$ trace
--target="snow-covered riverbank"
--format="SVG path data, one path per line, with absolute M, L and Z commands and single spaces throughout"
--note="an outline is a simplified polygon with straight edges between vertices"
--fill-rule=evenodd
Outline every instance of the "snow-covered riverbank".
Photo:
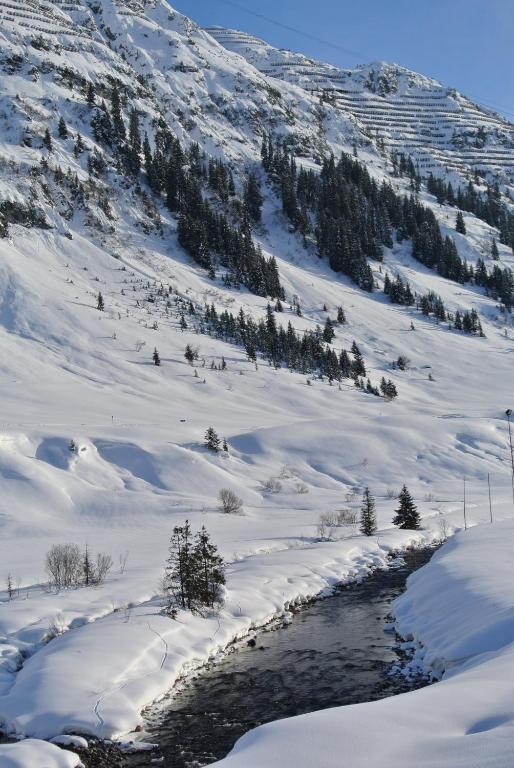
M 102 590 L 106 603 L 109 587 L 99 588 L 97 604 L 84 604 L 84 589 L 59 595 L 44 593 L 8 604 L 11 624 L 16 620 L 23 624 L 16 636 L 19 643 L 24 636 L 27 650 L 31 631 L 33 635 L 32 655 L 17 674 L 4 665 L 4 694 L 0 699 L 0 716 L 8 729 L 45 740 L 63 732 L 81 732 L 109 738 L 129 732 L 141 723 L 140 710 L 148 703 L 166 692 L 180 676 L 202 663 L 237 637 L 281 614 L 287 607 L 330 589 L 336 582 L 363 577 L 374 567 L 388 567 L 388 552 L 413 544 L 419 545 L 433 541 L 437 530 L 421 532 L 389 530 L 380 535 L 379 540 L 360 536 L 334 542 L 312 543 L 306 546 L 250 556 L 232 564 L 228 570 L 228 598 L 221 615 L 206 619 L 182 613 L 176 622 L 160 614 L 159 600 L 152 599 L 122 610 L 115 610 L 95 620 L 94 611 L 100 611 Z M 50 615 L 59 602 L 63 624 L 72 627 L 38 650 L 38 627 L 44 626 L 44 615 Z M 0 746 L 0 763 L 10 748 Z M 81 610 L 81 621 L 72 622 Z
M 417 654 L 427 669 L 444 678 L 430 687 L 377 702 L 331 709 L 269 724 L 251 732 L 242 738 L 228 757 L 215 765 L 222 768 L 259 768 L 263 766 L 335 768 L 345 764 L 358 768 L 434 768 L 459 768 L 466 766 L 511 768 L 514 749 L 514 588 L 512 579 L 514 522 L 508 521 L 491 526 L 482 526 L 458 534 L 436 553 L 428 565 L 410 577 L 406 593 L 394 605 L 401 633 L 420 644 L 424 650 Z

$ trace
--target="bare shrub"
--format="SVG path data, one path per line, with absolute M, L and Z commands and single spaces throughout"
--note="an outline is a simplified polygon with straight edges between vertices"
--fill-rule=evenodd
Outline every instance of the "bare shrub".
M 389 487 L 386 491 L 386 497 L 389 499 L 394 499 L 398 497 L 398 492 L 396 489 Z
M 49 641 L 60 635 L 64 634 L 67 628 L 67 626 L 62 613 L 59 613 L 50 621 L 48 631 L 45 638 L 48 642 Z
M 328 528 L 337 527 L 337 512 L 325 512 L 320 514 L 319 521 L 324 524 Z
M 346 502 L 351 502 L 355 500 L 358 497 L 359 493 L 359 488 L 355 487 L 346 493 L 345 498 Z
M 51 583 L 56 589 L 64 588 L 75 586 L 79 583 L 81 576 L 81 571 L 82 557 L 79 547 L 75 544 L 68 543 L 66 544 L 53 545 L 46 555 L 46 559 L 45 568 Z
M 261 485 L 264 492 L 269 493 L 277 493 L 281 492 L 282 488 L 282 484 L 278 478 L 274 477 L 271 477 L 264 481 L 263 481 Z
M 319 518 L 317 526 L 317 531 L 318 539 L 322 541 L 329 541 L 332 537 L 332 526 L 327 524 L 326 513 L 322 513 Z
M 309 490 L 306 484 L 302 482 L 297 482 L 295 485 L 296 492 L 301 495 L 304 494 L 308 494 Z
M 295 469 L 284 464 L 281 469 L 280 474 L 280 478 L 285 479 L 290 479 L 298 476 L 299 472 Z
M 433 493 L 426 493 L 424 496 L 424 501 L 430 503 L 435 501 L 435 497 Z
M 95 571 L 94 578 L 94 582 L 97 584 L 102 584 L 105 580 L 108 573 L 111 569 L 113 565 L 113 561 L 111 556 L 106 553 L 101 552 L 97 554 Z
M 219 492 L 218 496 L 219 506 L 221 511 L 226 514 L 240 514 L 243 510 L 243 502 L 241 498 L 237 496 L 235 492 L 227 488 L 222 488 Z
M 356 511 L 348 508 L 344 508 L 337 512 L 337 526 L 345 526 L 357 524 L 358 520 L 358 516 Z
M 120 573 L 124 574 L 126 567 L 127 561 L 129 556 L 129 552 L 127 549 L 124 553 L 119 555 L 119 559 Z
M 448 523 L 446 519 L 440 514 L 438 521 L 439 530 L 440 534 L 440 540 L 445 542 L 448 538 L 450 533 L 450 528 Z

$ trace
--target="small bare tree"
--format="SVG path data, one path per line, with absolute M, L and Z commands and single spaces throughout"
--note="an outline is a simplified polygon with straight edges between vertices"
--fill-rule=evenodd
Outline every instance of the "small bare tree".
M 282 484 L 278 478 L 274 477 L 271 477 L 261 483 L 264 492 L 269 493 L 280 493 L 282 490 Z
M 119 555 L 119 559 L 120 571 L 121 574 L 124 574 L 126 567 L 127 561 L 129 556 L 129 552 L 127 549 L 124 553 Z
M 243 500 L 234 493 L 231 489 L 223 488 L 219 492 L 218 496 L 219 506 L 221 511 L 226 514 L 240 514 L 243 510 Z
M 113 563 L 112 557 L 109 554 L 100 552 L 96 556 L 95 579 L 95 584 L 102 584 L 105 580 L 108 573 L 111 570 Z
M 47 554 L 45 566 L 51 584 L 57 589 L 75 586 L 79 583 L 82 569 L 82 557 L 79 546 L 75 544 L 68 543 L 66 544 L 53 545 Z

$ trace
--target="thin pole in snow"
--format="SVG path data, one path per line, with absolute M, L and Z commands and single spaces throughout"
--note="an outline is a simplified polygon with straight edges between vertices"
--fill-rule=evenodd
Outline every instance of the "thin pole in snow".
M 514 454 L 513 449 L 511 427 L 510 418 L 512 414 L 512 411 L 509 407 L 505 412 L 508 421 L 509 439 L 511 459 L 512 477 L 512 484 L 513 504 L 514 502 Z
M 491 492 L 490 477 L 489 473 L 487 475 L 488 485 L 489 503 L 490 515 L 490 519 L 491 525 L 493 522 L 492 504 L 491 497 Z
M 464 476 L 463 481 L 463 487 L 464 491 L 463 496 L 463 507 L 464 525 L 464 529 L 467 530 L 466 508 L 466 479 Z

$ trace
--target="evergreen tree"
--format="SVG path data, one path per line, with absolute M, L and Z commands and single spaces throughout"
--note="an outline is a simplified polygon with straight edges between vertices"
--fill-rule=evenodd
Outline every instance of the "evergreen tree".
M 174 527 L 170 542 L 169 555 L 165 569 L 164 586 L 166 597 L 166 612 L 174 619 L 178 608 L 187 609 L 195 613 L 202 614 L 205 608 L 213 608 L 222 602 L 222 588 L 225 582 L 223 561 L 204 527 L 197 533 L 193 541 L 192 531 L 187 519 L 184 525 Z
M 244 204 L 250 218 L 255 223 L 259 223 L 261 219 L 262 202 L 263 202 L 258 181 L 256 176 L 254 173 L 250 173 L 246 182 L 244 192 Z
M 491 258 L 496 261 L 499 260 L 499 252 L 495 238 L 493 238 L 491 244 Z
M 175 617 L 177 607 L 185 609 L 192 609 L 195 605 L 195 580 L 192 533 L 187 519 L 183 526 L 175 526 L 170 540 L 169 555 L 165 571 L 164 584 L 167 601 L 166 608 L 168 615 Z
M 119 141 L 124 141 L 126 138 L 126 132 L 121 111 L 121 102 L 119 90 L 116 85 L 112 88 L 111 95 L 111 116 L 114 133 L 115 138 Z
M 466 228 L 462 212 L 459 210 L 457 213 L 456 219 L 456 223 L 455 228 L 458 233 L 466 235 Z
M 327 317 L 323 331 L 323 340 L 328 343 L 331 343 L 335 335 L 333 323 L 329 317 Z
M 82 564 L 82 568 L 83 582 L 85 586 L 89 586 L 94 580 L 94 570 L 93 565 L 90 558 L 88 546 L 86 545 L 83 557 Z
M 190 365 L 192 365 L 196 357 L 195 353 L 191 346 L 187 343 L 185 350 L 184 356 Z
M 206 447 L 214 452 L 218 452 L 220 448 L 221 441 L 218 435 L 212 427 L 208 427 L 205 436 L 205 441 Z
M 399 506 L 396 510 L 396 514 L 392 523 L 402 529 L 417 530 L 420 528 L 420 517 L 413 499 L 405 484 L 404 484 L 399 496 Z
M 161 364 L 161 362 L 159 354 L 157 348 L 154 348 L 154 351 L 152 357 L 153 361 L 155 366 L 160 366 Z
M 92 82 L 88 82 L 87 86 L 86 99 L 87 104 L 92 108 L 95 104 L 95 90 L 94 86 Z
M 79 132 L 76 137 L 76 139 L 73 150 L 74 156 L 77 157 L 84 151 L 85 147 L 81 136 Z
M 222 602 L 222 587 L 225 583 L 223 558 L 218 554 L 217 548 L 211 541 L 206 529 L 203 525 L 201 530 L 196 534 L 193 553 L 195 593 L 194 598 L 197 606 L 205 606 L 213 608 Z
M 129 134 L 127 156 L 127 169 L 132 175 L 137 176 L 139 173 L 141 165 L 141 156 L 142 145 L 139 124 L 139 117 L 136 109 L 132 109 L 130 114 L 129 123 Z
M 97 309 L 100 311 L 104 311 L 104 300 L 102 295 L 100 291 L 97 296 Z
M 58 136 L 60 139 L 64 139 L 68 138 L 68 132 L 67 128 L 66 123 L 63 117 L 61 116 L 59 120 L 58 127 Z
M 339 306 L 337 310 L 337 323 L 340 324 L 345 324 L 346 322 L 346 318 L 345 313 L 342 306 Z
M 43 139 L 43 146 L 48 150 L 46 151 L 50 152 L 53 150 L 53 145 L 50 133 L 48 127 L 47 127 L 44 134 Z
M 223 451 L 226 453 L 228 453 L 229 450 L 228 445 L 226 438 L 224 438 L 223 441 Z
M 371 536 L 376 533 L 377 529 L 375 502 L 374 498 L 371 494 L 368 487 L 365 487 L 362 502 L 360 522 L 360 529 L 361 533 L 367 536 Z

